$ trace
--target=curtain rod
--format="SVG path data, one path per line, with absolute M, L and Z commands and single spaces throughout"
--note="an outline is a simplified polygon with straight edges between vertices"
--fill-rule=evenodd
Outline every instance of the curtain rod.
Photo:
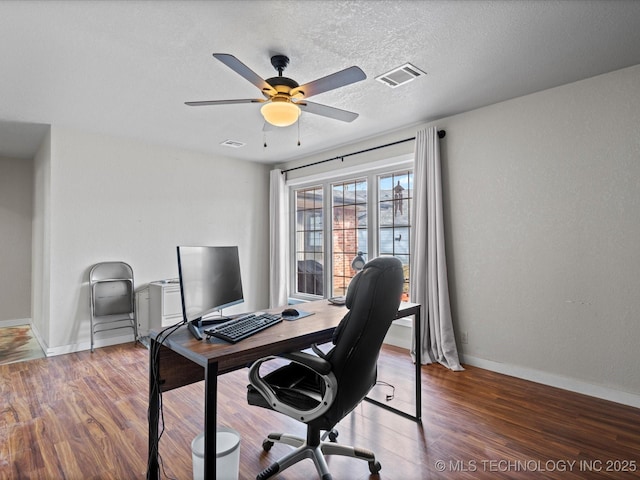
M 387 147 L 392 146 L 410 141 L 415 140 L 416 136 L 378 146 L 358 151 L 315 162 L 295 167 L 281 171 L 282 174 L 286 174 L 288 172 L 324 163 L 331 161 L 338 160 L 338 159 L 342 160 L 346 157 L 352 156 Z M 446 134 L 446 130 L 438 130 L 437 133 L 440 139 L 444 138 Z

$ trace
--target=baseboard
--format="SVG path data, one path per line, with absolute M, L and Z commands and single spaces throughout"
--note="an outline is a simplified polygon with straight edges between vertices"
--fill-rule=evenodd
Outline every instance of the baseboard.
M 640 409 L 640 395 L 617 390 L 610 388 L 592 384 L 572 378 L 541 371 L 524 367 L 487 360 L 467 355 L 460 355 L 460 359 L 462 363 L 507 375 L 582 394 L 630 406 Z
M 34 336 L 38 342 L 43 351 L 46 357 L 47 356 L 48 356 L 46 352 L 47 352 L 47 347 L 36 325 L 35 324 L 31 324 L 31 330 Z
M 610 388 L 592 384 L 580 380 L 524 367 L 487 360 L 468 355 L 459 354 L 462 363 L 499 373 L 590 396 L 634 407 L 640 409 L 640 395 L 617 390 Z M 385 338 L 384 343 L 407 349 L 411 349 L 411 322 L 402 323 L 398 320 L 392 324 Z
M 58 347 L 48 348 L 44 351 L 47 357 L 60 355 L 82 351 L 90 350 L 91 346 L 90 341 L 82 342 L 75 344 L 66 345 Z M 132 333 L 127 335 L 118 336 L 95 340 L 94 348 L 98 348 L 125 343 L 132 342 L 134 341 Z
M 25 318 L 21 319 L 16 319 L 0 320 L 0 328 L 5 327 L 10 327 L 26 325 L 30 325 L 31 323 L 31 318 Z

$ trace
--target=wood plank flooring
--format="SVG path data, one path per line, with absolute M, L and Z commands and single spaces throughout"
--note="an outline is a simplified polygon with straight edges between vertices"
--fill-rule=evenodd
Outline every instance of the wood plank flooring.
M 438 365 L 422 367 L 423 426 L 364 402 L 338 425 L 340 442 L 374 450 L 383 467 L 379 475 L 370 476 L 365 462 L 339 457 L 328 459 L 335 479 L 361 479 L 408 480 L 415 479 L 542 478 L 555 479 L 640 478 L 640 410 L 470 367 L 463 372 L 451 372 Z M 0 366 L 0 480 L 37 479 L 143 479 L 146 473 L 147 428 L 148 352 L 144 347 L 128 344 L 55 357 Z M 279 414 L 245 404 L 246 369 L 219 378 L 219 422 L 241 433 L 240 479 L 253 479 L 256 473 L 287 452 L 289 447 L 277 444 L 267 454 L 260 449 L 264 434 L 275 431 L 304 435 L 304 426 Z M 166 478 L 185 480 L 192 478 L 190 441 L 202 430 L 203 382 L 163 394 L 165 430 L 159 445 Z M 389 403 L 411 413 L 414 397 L 411 359 L 404 350 L 385 346 L 379 360 L 379 379 L 392 385 L 377 385 L 371 395 L 385 402 L 387 395 L 395 395 Z M 276 477 L 284 480 L 317 479 L 312 462 L 308 459 Z

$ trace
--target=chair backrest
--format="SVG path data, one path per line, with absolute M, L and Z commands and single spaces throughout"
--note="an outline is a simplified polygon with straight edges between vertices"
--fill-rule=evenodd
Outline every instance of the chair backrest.
M 382 343 L 391 323 L 395 318 L 400 302 L 404 280 L 402 263 L 396 257 L 378 257 L 367 263 L 364 267 L 352 280 L 347 290 L 346 303 L 349 310 L 336 330 L 334 337 L 335 347 L 327 354 L 327 359 L 332 365 L 338 384 L 337 395 L 332 407 L 318 423 L 335 424 L 359 404 L 376 382 L 377 372 L 377 360 Z
M 132 268 L 127 263 L 114 261 L 112 262 L 104 262 L 96 264 L 92 267 L 89 274 L 90 286 L 90 305 L 92 317 L 132 313 L 136 312 L 135 311 L 134 284 Z
M 104 262 L 96 264 L 91 268 L 89 276 L 90 283 L 100 282 L 99 281 L 119 279 L 124 280 L 133 280 L 133 272 L 131 267 L 127 263 L 114 261 L 110 262 Z

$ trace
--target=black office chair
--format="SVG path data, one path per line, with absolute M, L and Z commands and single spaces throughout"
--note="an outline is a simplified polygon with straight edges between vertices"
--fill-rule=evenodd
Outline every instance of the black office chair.
M 318 356 L 303 352 L 296 352 L 279 355 L 292 362 L 261 377 L 259 370 L 262 364 L 277 357 L 265 357 L 252 365 L 249 374 L 248 403 L 274 410 L 307 424 L 307 439 L 277 433 L 269 434 L 262 446 L 267 452 L 275 442 L 291 445 L 296 449 L 257 475 L 258 480 L 267 479 L 303 459 L 312 458 L 322 480 L 332 480 L 324 455 L 341 455 L 362 459 L 368 462 L 370 473 L 378 473 L 381 466 L 371 451 L 330 442 L 322 442 L 320 437 L 321 431 L 329 431 L 361 402 L 376 382 L 378 354 L 387 331 L 398 310 L 403 286 L 403 270 L 401 262 L 393 257 L 379 257 L 367 263 L 362 270 L 354 276 L 347 290 L 346 305 L 349 310 L 338 326 L 333 337 L 334 347 L 325 355 L 315 346 L 314 351 Z

